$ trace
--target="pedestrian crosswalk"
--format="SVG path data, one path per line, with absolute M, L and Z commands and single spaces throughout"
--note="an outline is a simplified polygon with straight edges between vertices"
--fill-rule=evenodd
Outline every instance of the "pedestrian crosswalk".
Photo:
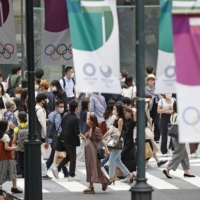
M 200 159 L 190 159 L 191 168 L 190 172 L 197 176 L 194 178 L 184 178 L 184 173 L 180 165 L 176 171 L 170 171 L 170 175 L 174 178 L 168 180 L 162 172 L 163 169 L 167 167 L 167 164 L 162 167 L 164 168 L 158 168 L 155 161 L 152 159 L 148 162 L 155 168 L 146 170 L 146 176 L 148 184 L 152 186 L 156 190 L 165 190 L 172 189 L 174 190 L 190 188 L 193 189 L 200 188 L 200 169 L 199 171 L 200 163 Z M 76 174 L 80 179 L 80 181 L 68 181 L 68 179 L 63 177 L 65 176 L 61 173 L 59 173 L 59 179 L 55 179 L 53 175 L 51 170 L 48 171 L 48 175 L 53 178 L 50 180 L 43 180 L 43 190 L 42 188 L 43 193 L 69 192 L 81 192 L 88 187 L 88 183 L 86 181 L 86 170 L 83 163 L 81 165 L 77 164 L 77 170 Z M 115 185 L 110 185 L 106 192 L 119 191 L 128 191 L 132 185 L 126 183 L 122 183 L 116 180 Z M 18 187 L 24 190 L 24 179 L 20 178 L 16 180 Z M 5 190 L 9 191 L 11 187 L 11 183 L 7 182 L 2 186 Z M 95 190 L 101 192 L 101 184 L 95 184 Z M 161 159 L 165 159 L 169 160 L 171 158 L 169 157 L 165 158 L 158 158 Z

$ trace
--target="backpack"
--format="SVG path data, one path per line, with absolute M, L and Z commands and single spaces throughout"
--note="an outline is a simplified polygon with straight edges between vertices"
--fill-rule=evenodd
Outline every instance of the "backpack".
M 36 111 L 36 115 L 35 126 L 35 131 L 37 135 L 37 138 L 40 139 L 41 139 L 41 129 L 42 127 L 38 119 L 37 115 L 37 111 L 42 108 L 38 108 Z
M 64 90 L 65 89 L 66 83 L 64 78 L 62 78 L 64 86 Z M 74 82 L 74 88 L 75 86 L 75 82 L 74 78 L 72 78 L 73 84 Z M 74 89 L 73 87 L 73 91 L 74 93 Z
M 11 75 L 9 78 L 8 85 L 8 89 L 6 91 L 7 95 L 8 93 L 10 97 L 14 97 L 14 93 L 15 89 L 16 88 L 20 78 L 20 76 L 18 76 L 16 80 L 14 85 L 11 87 Z
M 56 113 L 53 118 L 53 121 L 48 120 L 48 124 L 47 131 L 48 138 L 53 139 L 54 135 L 57 135 L 58 131 L 61 125 L 60 123 L 60 125 L 58 129 L 58 130 L 56 130 L 55 121 L 55 119 L 58 114 L 59 113 Z
M 19 130 L 18 133 L 18 140 L 17 145 L 19 149 L 20 152 L 24 152 L 24 142 L 27 138 L 28 140 L 28 134 L 29 132 L 28 125 L 24 128 L 21 127 L 21 125 L 18 125 Z

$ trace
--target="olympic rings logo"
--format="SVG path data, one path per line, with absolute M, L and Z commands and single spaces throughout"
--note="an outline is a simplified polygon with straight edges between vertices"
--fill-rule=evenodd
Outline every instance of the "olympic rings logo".
M 1 43 L 0 46 L 0 58 L 2 58 L 2 56 L 6 59 L 10 59 L 11 55 L 14 54 L 14 50 L 15 50 L 13 45 L 9 43 L 5 44 L 4 47 Z
M 195 131 L 195 132 L 200 133 L 200 131 L 196 126 L 200 121 L 200 112 L 197 108 L 193 107 L 189 107 L 185 109 L 183 113 L 183 120 L 187 125 L 192 126 Z M 194 118 L 193 116 L 191 120 L 192 121 L 188 121 L 186 118 L 188 112 L 194 112 L 195 114 Z M 190 116 L 189 114 L 188 116 Z
M 90 77 L 95 75 L 96 71 L 96 70 L 93 64 L 89 63 L 86 63 L 83 67 L 83 71 L 85 75 Z
M 164 85 L 168 87 L 173 87 L 174 86 L 174 82 L 166 82 Z
M 57 61 L 55 60 L 59 60 L 61 57 L 66 60 L 71 60 L 73 56 L 72 53 L 72 46 L 71 44 L 68 46 L 64 44 L 61 44 L 56 48 L 54 45 L 50 44 L 48 45 L 47 45 L 44 51 L 44 52 L 48 57 L 49 55 L 51 59 Z M 53 56 L 57 54 L 59 56 L 55 57 L 57 56 Z
M 175 68 L 175 66 L 171 66 L 173 65 L 169 66 L 165 69 L 165 71 L 164 72 L 166 77 L 168 78 L 172 78 L 175 77 L 176 73 Z M 172 71 L 174 72 L 171 74 L 170 75 L 169 70 Z

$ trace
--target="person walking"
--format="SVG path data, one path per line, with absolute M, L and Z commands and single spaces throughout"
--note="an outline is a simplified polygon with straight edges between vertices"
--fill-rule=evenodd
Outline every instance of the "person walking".
M 161 152 L 166 158 L 168 155 L 167 143 L 168 141 L 168 123 L 170 123 L 170 119 L 171 115 L 173 112 L 173 105 L 176 99 L 172 98 L 172 94 L 164 94 L 162 100 L 161 98 L 158 104 L 158 108 L 157 111 L 160 115 L 161 113 L 160 124 L 160 128 L 162 137 L 161 146 Z
M 159 128 L 160 122 L 160 116 L 157 111 L 158 105 L 158 103 L 160 99 L 159 95 L 155 94 L 155 77 L 153 74 L 149 74 L 146 80 L 148 84 L 145 88 L 145 92 L 146 98 L 151 98 L 149 105 L 150 104 L 149 112 L 150 110 L 150 115 L 153 121 L 152 122 L 154 126 L 154 141 L 157 143 L 159 143 L 160 137 L 160 126 Z
M 65 77 L 64 77 L 60 80 L 60 84 L 62 88 L 66 93 L 68 101 L 69 104 L 74 101 L 75 101 L 76 93 L 75 86 L 75 82 L 74 78 L 72 78 L 73 71 L 73 67 L 69 66 L 67 68 L 66 66 L 65 73 Z
M 60 163 L 56 168 L 52 169 L 53 174 L 55 178 L 59 179 L 59 171 L 60 173 L 62 167 L 64 167 L 70 160 L 69 176 L 68 181 L 79 181 L 80 179 L 76 177 L 75 171 L 76 167 L 76 147 L 79 146 L 80 146 L 80 139 L 79 137 L 83 138 L 85 141 L 85 137 L 80 131 L 79 120 L 76 115 L 78 111 L 78 103 L 74 101 L 70 103 L 70 113 L 66 114 L 63 119 L 61 125 L 62 130 L 61 135 L 61 140 L 63 143 L 64 148 L 65 146 L 66 156 Z
M 169 162 L 167 167 L 163 172 L 167 178 L 171 179 L 172 178 L 170 175 L 170 170 L 176 171 L 176 170 L 181 162 L 182 167 L 184 171 L 184 172 L 183 176 L 185 177 L 192 178 L 196 176 L 190 174 L 189 170 L 190 168 L 189 159 L 185 144 L 180 144 L 177 138 L 172 138 L 172 140 L 174 147 L 175 150 L 174 151 L 171 159 Z M 170 120 L 172 125 L 173 124 L 178 125 L 178 120 L 177 105 L 175 101 L 173 104 L 173 115 L 172 113 Z
M 0 121 L 2 119 L 4 114 L 6 111 L 6 104 L 5 106 L 6 101 L 10 99 L 10 96 L 6 93 L 2 84 L 1 82 L 0 85 Z
M 131 173 L 122 162 L 121 159 L 121 154 L 122 150 L 118 150 L 112 149 L 109 160 L 109 168 L 110 184 L 115 184 L 115 177 L 114 179 L 115 171 L 115 166 L 118 166 L 123 173 L 129 178 L 131 184 L 133 182 L 133 178 L 135 177 L 134 173 Z M 126 124 L 126 122 L 123 109 L 122 104 L 118 103 L 116 103 L 113 109 L 113 113 L 116 117 L 115 122 L 114 120 L 113 126 L 119 130 L 120 134 L 124 133 L 123 132 L 123 131 L 127 131 L 126 128 L 125 122 Z M 108 131 L 104 136 L 104 138 L 106 138 L 108 134 Z
M 94 183 L 101 183 L 102 185 L 102 190 L 106 192 L 109 182 L 109 180 L 104 174 L 101 170 L 101 166 L 100 161 L 97 156 L 97 151 L 100 147 L 100 143 L 104 144 L 106 154 L 109 155 L 109 151 L 106 144 L 102 139 L 102 134 L 99 128 L 98 129 L 98 124 L 97 117 L 93 114 L 92 114 L 87 121 L 87 123 L 90 129 L 88 133 L 86 133 L 86 136 L 87 140 L 85 146 L 85 156 L 86 176 L 86 182 L 90 183 L 89 184 L 89 187 L 82 192 L 85 194 L 94 194 L 95 192 L 94 187 Z
M 17 146 L 12 146 L 12 142 L 8 135 L 7 136 L 6 131 L 8 127 L 8 122 L 6 121 L 0 121 L 0 128 L 1 126 L 0 133 L 0 185 L 1 185 L 7 181 L 12 181 L 13 187 L 11 188 L 11 192 L 14 193 L 23 193 L 17 187 L 16 169 L 16 165 L 13 158 L 12 153 L 12 151 L 17 149 Z

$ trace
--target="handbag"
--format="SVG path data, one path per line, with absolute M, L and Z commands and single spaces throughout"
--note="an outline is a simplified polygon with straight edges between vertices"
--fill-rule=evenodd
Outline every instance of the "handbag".
M 62 143 L 60 135 L 54 135 L 52 143 L 52 148 L 57 151 L 60 152 L 61 152 L 65 151 L 65 147 L 63 145 L 63 141 Z
M 168 136 L 178 139 L 178 125 L 176 124 L 170 123 L 168 125 Z M 177 115 L 174 121 L 174 123 L 177 121 Z
M 147 143 L 146 141 L 145 146 L 145 158 L 147 159 L 152 157 L 153 156 L 153 152 L 148 141 Z
M 104 158 L 105 158 L 105 153 L 103 149 L 101 148 L 97 149 L 96 145 L 91 141 L 93 140 L 90 140 L 93 144 L 97 150 L 97 158 L 100 160 Z
M 113 150 L 122 150 L 123 149 L 123 141 L 122 140 L 120 140 L 120 137 L 119 140 L 116 145 L 113 144 L 112 140 L 107 145 L 109 149 L 113 149 Z M 121 137 L 121 136 L 120 136 Z

